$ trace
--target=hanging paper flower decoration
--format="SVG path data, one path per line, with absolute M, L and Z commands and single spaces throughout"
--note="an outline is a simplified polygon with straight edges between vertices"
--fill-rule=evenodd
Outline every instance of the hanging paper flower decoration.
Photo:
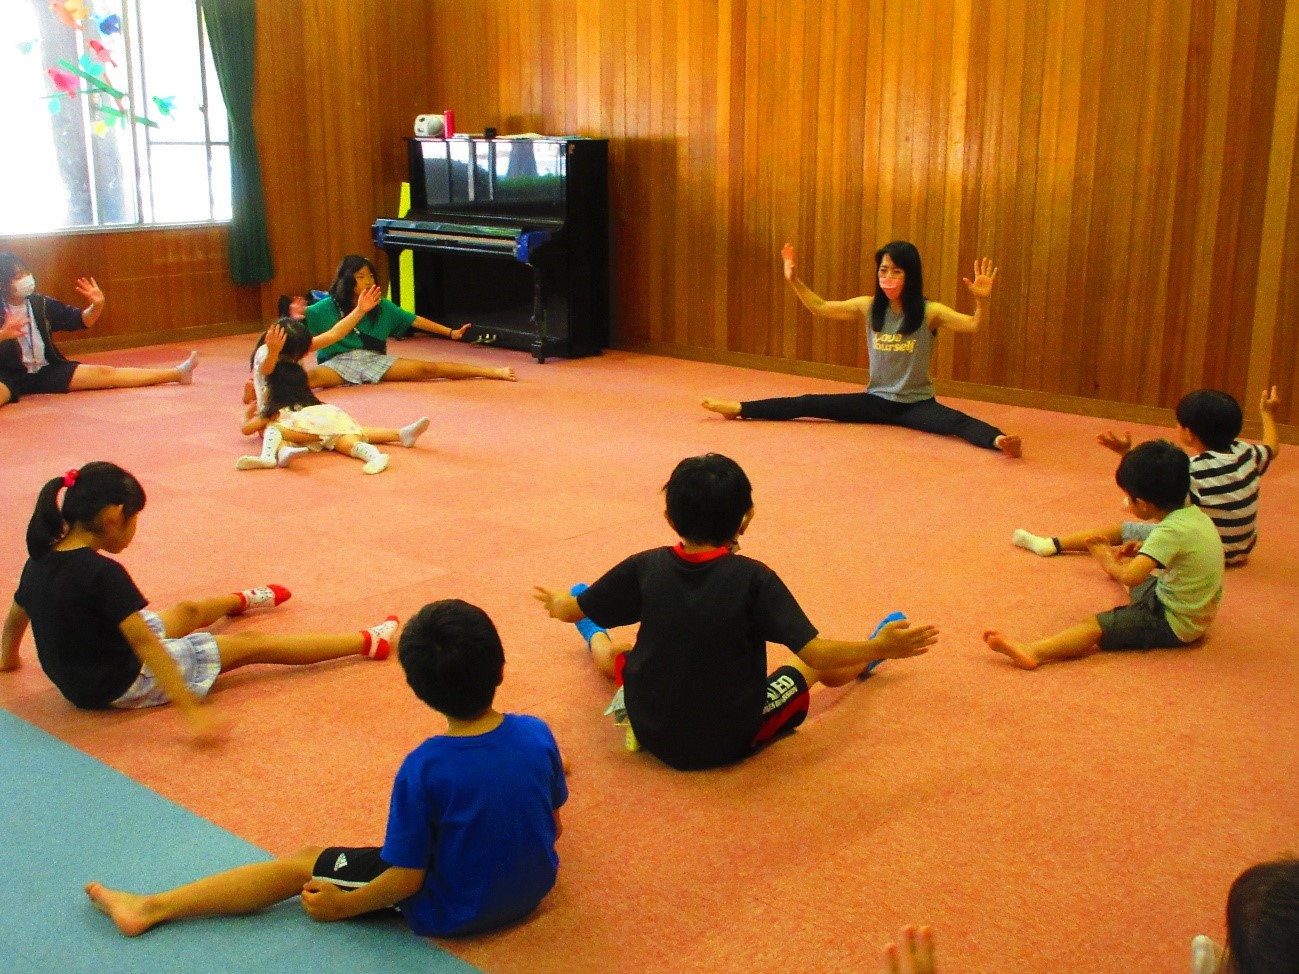
M 101 35 L 106 36 L 120 32 L 120 17 L 116 14 L 112 14 L 101 19 L 98 24 L 98 28 Z
M 167 117 L 171 117 L 173 112 L 175 96 L 160 97 L 154 96 L 152 100 L 161 115 Z
M 117 67 L 110 51 L 103 44 L 96 40 L 91 40 L 87 42 L 87 46 L 101 66 L 106 64 Z
M 104 73 L 104 65 L 93 59 L 89 53 L 82 55 L 79 61 L 81 68 L 93 75 L 97 76 Z
M 58 92 L 69 97 L 75 96 L 78 92 L 78 81 L 75 75 L 67 71 L 56 68 L 47 68 L 46 74 Z
M 78 0 L 71 0 L 67 3 L 58 1 L 49 3 L 49 8 L 65 26 L 71 29 L 82 30 L 82 26 L 69 8 L 70 5 L 76 5 Z M 84 9 L 84 4 L 80 4 L 80 6 Z
M 39 39 L 33 39 L 31 40 L 19 42 L 16 46 L 20 53 L 24 55 L 30 54 L 33 49 L 39 44 Z

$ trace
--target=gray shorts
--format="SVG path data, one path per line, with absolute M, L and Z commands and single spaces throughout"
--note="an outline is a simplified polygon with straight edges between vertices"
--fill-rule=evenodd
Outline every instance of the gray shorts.
M 1168 623 L 1164 608 L 1156 594 L 1156 578 L 1149 578 L 1130 592 L 1130 603 L 1095 615 L 1103 634 L 1098 644 L 1102 650 L 1180 648 L 1189 645 L 1179 639 Z
M 362 349 L 343 353 L 330 358 L 317 367 L 330 369 L 340 376 L 345 384 L 354 385 L 379 383 L 397 360 L 396 357 Z
M 175 662 L 189 690 L 201 700 L 206 696 L 221 670 L 221 659 L 215 637 L 209 632 L 195 632 L 181 638 L 167 638 L 164 623 L 156 613 L 144 609 L 140 614 Z M 131 686 L 110 705 L 116 709 L 138 709 L 168 704 L 171 700 L 163 691 L 146 665 Z

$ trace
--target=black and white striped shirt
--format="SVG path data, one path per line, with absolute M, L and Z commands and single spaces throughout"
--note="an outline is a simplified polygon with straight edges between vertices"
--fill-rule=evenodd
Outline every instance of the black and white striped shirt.
M 1243 563 L 1257 542 L 1256 523 L 1261 478 L 1269 466 L 1274 454 L 1270 447 L 1235 440 L 1227 451 L 1207 451 L 1192 458 L 1190 465 L 1192 501 L 1207 513 L 1216 526 L 1223 544 L 1227 564 Z

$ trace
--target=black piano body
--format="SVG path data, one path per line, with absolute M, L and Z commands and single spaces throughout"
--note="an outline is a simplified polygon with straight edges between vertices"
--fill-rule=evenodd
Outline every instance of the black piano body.
M 455 137 L 450 139 L 407 138 L 412 208 L 403 218 L 375 220 L 373 241 L 387 253 L 394 301 L 401 302 L 399 256 L 404 249 L 413 252 L 415 312 L 453 328 L 470 321 L 474 326 L 464 338 L 530 351 L 540 363 L 549 355 L 578 357 L 597 354 L 609 344 L 610 318 L 608 182 L 608 140 L 569 138 L 496 138 Z

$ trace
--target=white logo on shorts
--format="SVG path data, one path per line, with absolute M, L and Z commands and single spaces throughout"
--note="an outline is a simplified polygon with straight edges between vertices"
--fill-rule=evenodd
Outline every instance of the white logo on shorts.
M 337 871 L 341 870 L 348 865 L 348 861 L 344 853 L 340 853 L 337 858 L 334 864 L 334 870 Z

